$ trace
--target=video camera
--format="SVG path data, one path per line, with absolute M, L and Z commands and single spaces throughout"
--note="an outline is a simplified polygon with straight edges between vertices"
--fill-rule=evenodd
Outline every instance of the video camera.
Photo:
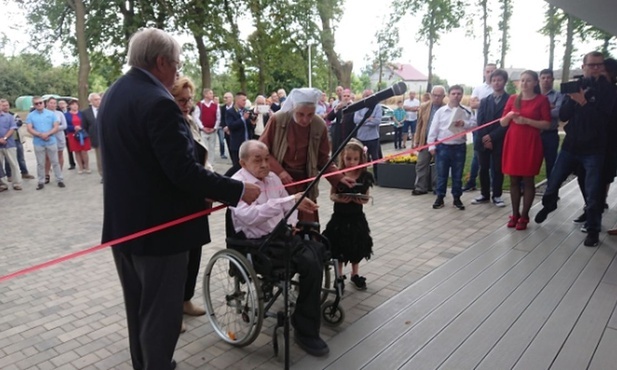
M 585 77 L 581 75 L 576 75 L 578 76 L 574 76 L 575 80 L 567 82 L 561 83 L 560 88 L 560 92 L 563 94 L 579 93 L 582 89 L 584 91 L 589 88 L 593 87 L 596 81 L 591 77 Z
M 241 114 L 242 115 L 246 114 L 244 113 L 249 113 L 249 119 L 250 121 L 254 121 L 258 118 L 257 117 L 258 114 L 253 111 L 253 109 L 249 107 L 250 108 L 246 108 L 242 109 Z

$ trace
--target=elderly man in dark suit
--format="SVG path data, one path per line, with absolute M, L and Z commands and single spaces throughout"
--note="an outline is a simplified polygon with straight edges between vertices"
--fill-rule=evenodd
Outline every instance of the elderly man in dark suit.
M 92 148 L 94 149 L 97 165 L 97 169 L 100 176 L 102 177 L 102 165 L 101 158 L 98 135 L 98 130 L 96 124 L 96 117 L 97 117 L 101 99 L 100 95 L 96 93 L 91 93 L 88 97 L 88 99 L 90 106 L 82 111 L 83 122 L 83 126 L 86 131 L 89 135 Z
M 102 241 L 106 242 L 186 216 L 205 209 L 204 199 L 209 198 L 235 205 L 241 200 L 251 203 L 259 196 L 259 188 L 255 185 L 234 180 L 207 171 L 195 158 L 192 139 L 179 107 L 169 92 L 181 67 L 180 46 L 169 34 L 157 29 L 143 29 L 132 35 L 128 50 L 128 63 L 132 68 L 111 87 L 105 95 L 97 119 L 104 174 L 104 219 Z M 127 242 L 116 244 L 112 250 L 124 294 L 127 316 L 131 357 L 134 369 L 172 369 L 176 366 L 172 358 L 182 322 L 183 298 L 189 250 L 204 244 L 209 239 L 207 218 L 203 216 Z

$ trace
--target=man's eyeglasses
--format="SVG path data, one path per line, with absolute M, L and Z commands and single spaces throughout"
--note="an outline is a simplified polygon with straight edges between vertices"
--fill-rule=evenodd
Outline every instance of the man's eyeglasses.
M 437 98 L 446 96 L 442 94 L 431 94 L 433 98 L 434 97 Z
M 32 103 L 35 105 L 41 105 L 44 103 L 41 101 L 37 102 Z
M 172 60 L 172 62 L 176 63 L 176 72 L 181 72 L 183 68 L 183 62 L 178 60 Z
M 600 68 L 604 66 L 604 63 L 589 63 L 584 65 L 588 66 L 586 67 L 592 68 L 596 68 L 596 69 Z

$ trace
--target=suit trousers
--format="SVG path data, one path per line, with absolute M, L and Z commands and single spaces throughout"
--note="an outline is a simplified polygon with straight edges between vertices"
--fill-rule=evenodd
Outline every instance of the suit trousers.
M 431 155 L 428 149 L 426 148 L 419 151 L 417 157 L 417 161 L 415 169 L 416 171 L 416 177 L 414 190 L 425 192 L 429 191 L 432 180 L 430 173 L 430 167 Z
M 489 199 L 491 198 L 491 179 L 492 181 L 492 189 L 493 197 L 501 197 L 504 178 L 502 171 L 502 147 L 498 147 L 492 150 L 475 151 L 475 153 L 479 160 L 480 168 L 479 172 L 482 197 Z
M 101 152 L 99 147 L 93 147 L 95 154 L 97 166 L 97 170 L 99 174 L 102 178 L 103 175 L 102 166 L 102 159 Z
M 112 251 L 122 287 L 125 301 L 128 329 L 130 350 L 133 368 L 137 370 L 169 370 L 179 335 L 182 321 L 184 288 L 187 275 L 188 252 L 164 256 L 140 256 L 122 252 L 114 248 Z
M 17 152 L 16 148 L 0 148 L 0 165 L 4 161 L 9 168 L 11 168 L 13 176 L 9 175 L 7 170 L 7 175 L 12 177 L 12 182 L 13 186 L 20 186 L 22 180 L 21 173 L 19 170 L 17 159 Z M 0 178 L 4 177 L 3 174 Z

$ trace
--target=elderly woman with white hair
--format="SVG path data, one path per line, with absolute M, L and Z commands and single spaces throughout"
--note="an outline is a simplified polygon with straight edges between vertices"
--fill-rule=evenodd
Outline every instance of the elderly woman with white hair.
M 265 130 L 260 138 L 268 147 L 271 155 L 270 160 L 270 170 L 277 174 L 283 183 L 287 185 L 294 182 L 314 177 L 328 162 L 330 158 L 330 149 L 327 132 L 327 127 L 323 119 L 315 114 L 317 104 L 321 96 L 321 91 L 313 88 L 300 88 L 292 90 L 281 109 L 270 117 Z M 337 174 L 327 177 L 332 186 L 337 186 L 340 181 L 352 188 L 354 180 L 341 174 Z M 319 221 L 318 213 L 299 212 L 299 221 Z M 286 188 L 291 195 L 305 190 L 308 185 L 307 183 Z M 318 195 L 318 188 L 314 187 L 307 196 L 315 202 Z M 339 170 L 333 163 L 328 166 L 326 173 L 331 173 Z

